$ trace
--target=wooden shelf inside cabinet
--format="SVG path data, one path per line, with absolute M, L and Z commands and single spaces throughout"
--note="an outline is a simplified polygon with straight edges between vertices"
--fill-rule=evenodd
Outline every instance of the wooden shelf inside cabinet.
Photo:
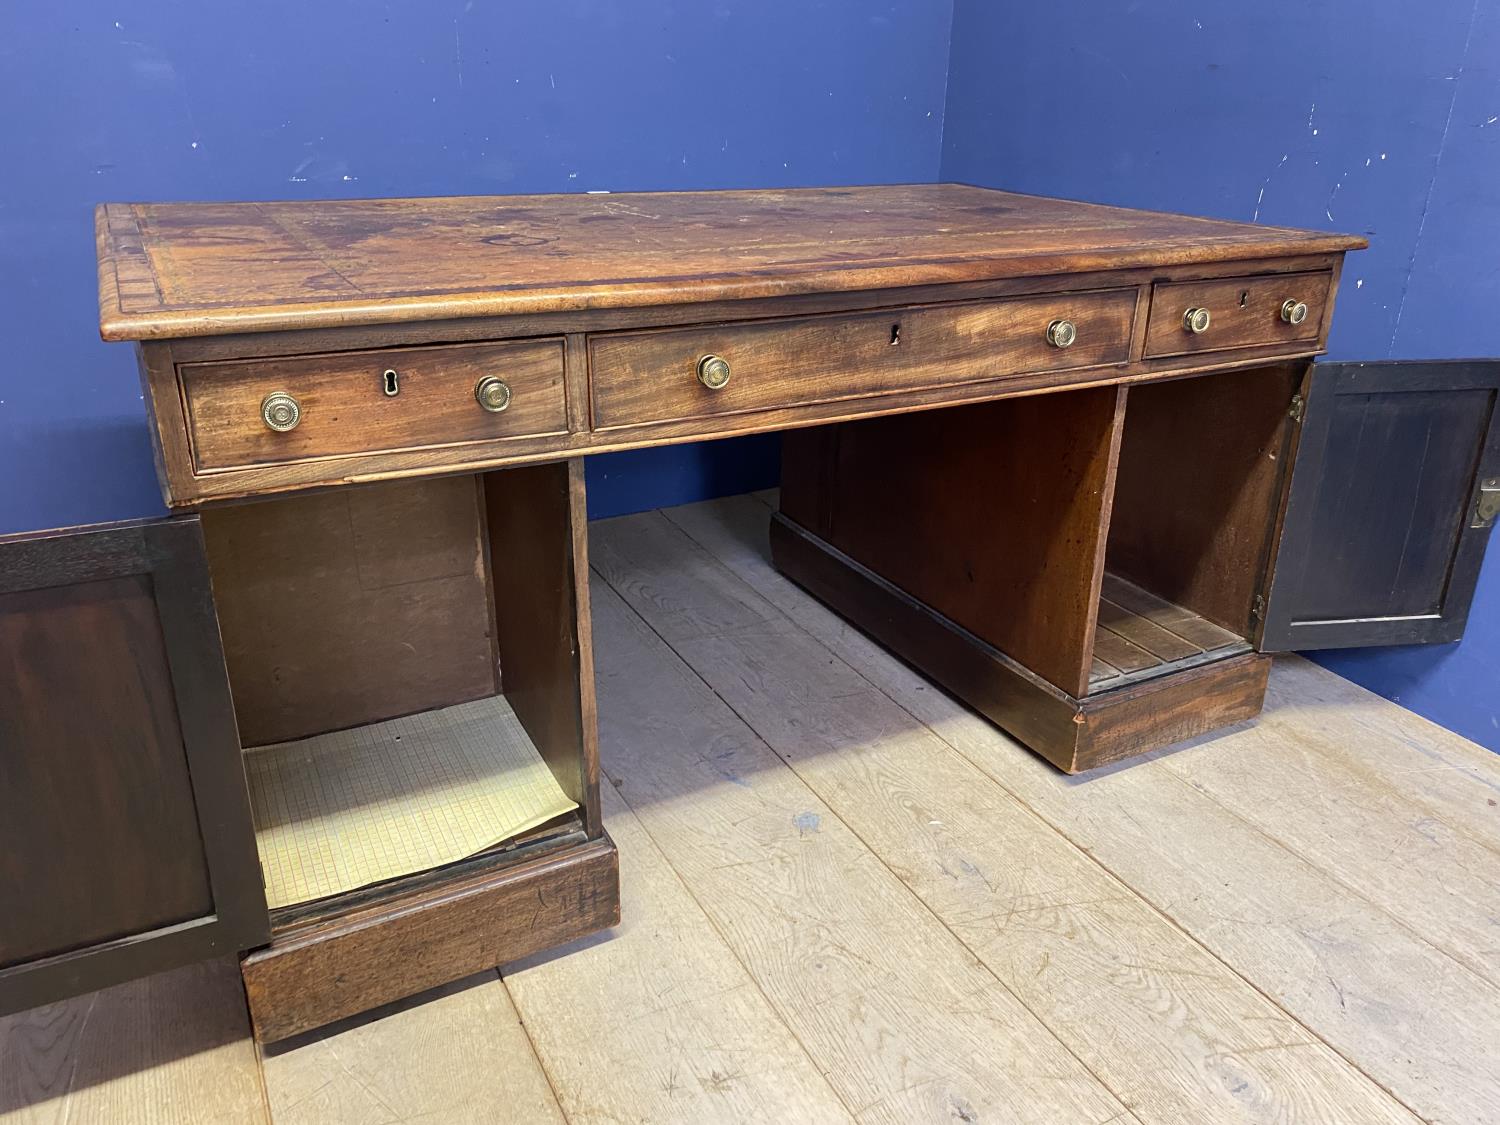
M 1092 661 L 1086 694 L 1091 696 L 1251 651 L 1250 641 L 1185 608 L 1165 600 L 1120 577 L 1106 572 L 1098 606 Z

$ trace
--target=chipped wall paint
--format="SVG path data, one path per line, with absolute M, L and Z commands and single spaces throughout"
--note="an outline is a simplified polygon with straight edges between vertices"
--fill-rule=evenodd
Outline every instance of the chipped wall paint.
M 494 0 L 288 3 L 81 0 L 67 4 L 9 4 L 0 9 L 0 210 L 0 328 L 8 348 L 0 392 L 0 532 L 157 514 L 161 509 L 131 349 L 99 343 L 91 208 L 99 200 L 236 199 L 778 186 L 932 180 L 938 171 L 951 0 L 821 0 L 813 5 L 781 0 L 568 0 L 518 6 Z M 763 438 L 589 460 L 592 511 L 605 514 L 775 483 L 777 443 Z
M 1500 356 L 1500 68 L 1500 0 L 1333 0 L 1315 5 L 1293 0 L 1207 6 L 1182 0 L 1112 4 L 1073 0 L 1026 6 L 959 0 L 955 8 L 941 176 L 1030 192 L 1276 224 L 1366 233 L 1373 245 L 1347 261 L 1329 353 L 1337 359 Z M 1464 642 L 1458 645 L 1319 653 L 1315 659 L 1349 678 L 1493 749 L 1500 749 L 1500 543 L 1490 549 Z

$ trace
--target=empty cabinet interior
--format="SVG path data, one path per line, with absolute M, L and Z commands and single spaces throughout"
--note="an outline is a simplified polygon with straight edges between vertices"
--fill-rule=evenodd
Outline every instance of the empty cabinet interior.
M 574 524 L 566 463 L 470 475 L 381 484 L 223 508 L 203 514 L 203 522 L 273 931 L 399 891 L 436 868 L 503 861 L 514 851 L 585 834 L 598 823 L 589 801 L 573 576 Z
M 1107 386 L 850 423 L 785 435 L 780 513 L 772 534 L 777 563 L 782 569 L 1064 769 L 1084 769 L 1252 716 L 1263 699 L 1266 663 L 1254 647 L 1295 436 L 1294 405 L 1307 365 L 1297 362 L 1133 386 Z

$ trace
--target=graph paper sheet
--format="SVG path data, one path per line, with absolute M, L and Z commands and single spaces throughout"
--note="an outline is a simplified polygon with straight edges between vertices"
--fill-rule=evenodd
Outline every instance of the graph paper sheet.
M 306 902 L 450 863 L 489 848 L 577 807 L 564 794 L 504 698 L 494 697 L 370 725 L 246 751 L 245 755 L 258 846 L 270 908 Z

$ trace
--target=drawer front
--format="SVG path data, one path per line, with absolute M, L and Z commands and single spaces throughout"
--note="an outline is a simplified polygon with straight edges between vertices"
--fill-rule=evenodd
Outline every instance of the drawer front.
M 1321 340 L 1331 291 L 1332 277 L 1330 271 L 1158 283 L 1153 288 L 1144 355 L 1148 358 L 1192 354 L 1200 352 L 1261 345 L 1307 343 Z M 1189 331 L 1184 316 L 1192 309 L 1207 309 L 1209 316 L 1208 328 L 1200 332 Z M 1282 307 L 1288 301 L 1305 303 L 1307 316 L 1297 325 L 1282 318 Z
M 589 341 L 592 418 L 595 429 L 740 413 L 994 379 L 1014 375 L 1128 362 L 1136 289 L 1121 289 L 936 306 L 910 307 L 879 312 L 683 329 L 668 329 L 595 335 Z M 723 357 L 731 369 L 728 383 L 715 390 L 698 379 L 698 361 L 708 355 Z M 1047 340 L 1048 325 L 1057 320 L 1072 321 L 1078 334 L 1070 347 L 1056 347 Z
M 383 451 L 567 433 L 563 343 L 559 338 L 502 343 L 395 349 L 301 357 L 181 365 L 180 372 L 195 469 L 212 470 Z M 262 403 L 278 392 L 295 398 L 300 413 L 295 428 L 282 433 L 270 428 L 262 417 Z M 497 414 L 482 408 L 475 397 L 479 380 L 493 376 L 502 379 L 512 392 L 508 407 Z M 387 394 L 387 371 L 395 371 L 395 395 Z

